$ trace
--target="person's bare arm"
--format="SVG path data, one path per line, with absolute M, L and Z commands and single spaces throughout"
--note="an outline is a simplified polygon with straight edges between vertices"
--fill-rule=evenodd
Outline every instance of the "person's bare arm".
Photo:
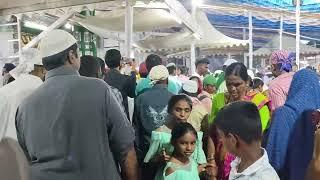
M 125 180 L 138 180 L 139 178 L 138 164 L 136 154 L 134 147 L 132 147 L 128 152 L 125 161 L 120 164 L 122 173 L 122 179 Z
M 136 153 L 134 147 L 135 134 L 134 130 L 127 117 L 123 110 L 121 109 L 120 105 L 112 94 L 110 88 L 106 88 L 106 95 L 105 93 L 106 99 L 105 103 L 106 121 L 106 125 L 108 134 L 109 146 L 114 158 L 118 164 L 120 164 L 121 168 L 121 172 L 124 180 L 138 180 L 138 165 Z
M 317 130 L 315 134 L 314 149 L 313 158 L 309 165 L 309 167 L 307 171 L 307 174 L 305 180 L 318 180 L 320 176 L 320 130 Z
M 207 161 L 210 166 L 206 169 L 210 180 L 215 180 L 216 178 L 217 173 L 218 169 L 216 165 L 215 158 L 215 146 L 213 141 L 211 137 L 209 136 L 208 135 L 208 140 L 207 144 L 208 142 L 207 149 Z

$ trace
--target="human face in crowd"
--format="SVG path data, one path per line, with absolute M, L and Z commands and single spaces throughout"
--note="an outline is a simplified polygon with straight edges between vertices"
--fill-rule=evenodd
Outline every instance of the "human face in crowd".
M 181 71 L 180 68 L 177 68 L 176 71 L 176 75 L 179 76 L 181 75 Z
M 215 94 L 216 90 L 216 87 L 212 85 L 206 85 L 205 87 L 205 91 L 209 93 L 210 94 Z
M 260 85 L 257 90 L 262 93 L 263 91 L 263 87 L 264 86 Z
M 226 84 L 230 97 L 232 101 L 236 101 L 243 100 L 247 91 L 248 83 L 243 80 L 239 77 L 234 75 L 231 75 L 226 78 Z
M 199 64 L 197 67 L 197 70 L 199 75 L 205 75 L 208 71 L 208 67 L 209 65 L 205 63 L 201 63 L 203 64 Z
M 187 120 L 189 117 L 191 112 L 191 108 L 187 101 L 183 100 L 181 100 L 177 102 L 173 108 L 172 113 L 173 118 L 177 121 L 175 122 L 187 122 Z
M 193 133 L 189 131 L 181 137 L 176 140 L 174 144 L 175 149 L 175 153 L 179 156 L 181 157 L 188 158 L 191 156 L 195 149 L 196 145 L 196 137 Z
M 274 64 L 271 64 L 271 71 L 274 77 L 278 77 L 281 73 L 277 68 L 278 67 Z

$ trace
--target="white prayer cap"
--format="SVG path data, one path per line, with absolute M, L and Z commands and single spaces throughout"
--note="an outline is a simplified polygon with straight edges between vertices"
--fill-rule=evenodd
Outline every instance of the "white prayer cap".
M 217 70 L 213 73 L 215 76 L 220 74 L 224 72 L 221 70 Z
M 248 69 L 247 72 L 248 74 L 251 78 L 252 80 L 255 76 L 252 70 Z
M 197 93 L 198 91 L 198 85 L 196 81 L 191 80 L 187 80 L 183 85 L 182 89 L 187 92 L 190 93 Z
M 227 60 L 226 60 L 224 64 L 223 65 L 223 66 L 227 66 L 227 67 L 234 63 L 235 63 L 239 62 L 233 59 L 229 59 Z
M 39 48 L 41 57 L 47 57 L 58 54 L 59 53 L 67 49 L 77 42 L 77 41 L 71 34 L 67 32 L 62 30 L 56 29 L 57 30 L 53 30 L 46 35 L 46 36 L 42 38 L 39 44 Z
M 27 49 L 22 51 L 19 63 L 16 68 L 15 68 L 9 72 L 12 77 L 17 78 L 22 74 L 27 74 L 34 70 L 34 65 L 42 65 L 42 58 L 41 58 L 39 50 L 38 50 L 34 48 L 29 48 Z
M 149 76 L 152 82 L 156 83 L 158 81 L 164 80 L 168 78 L 169 77 L 169 73 L 167 69 L 164 65 L 157 65 L 159 66 L 154 66 L 151 70 L 149 74 Z
M 166 67 L 168 68 L 169 67 L 176 67 L 176 64 L 174 63 L 170 63 L 169 64 L 168 63 Z

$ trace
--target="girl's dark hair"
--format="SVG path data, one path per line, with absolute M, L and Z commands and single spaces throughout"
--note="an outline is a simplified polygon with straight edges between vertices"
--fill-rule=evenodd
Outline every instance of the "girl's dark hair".
M 175 95 L 171 97 L 168 103 L 168 113 L 170 114 L 173 110 L 174 107 L 176 103 L 182 100 L 186 101 L 192 110 L 192 101 L 188 96 L 184 94 L 179 94 L 181 95 Z
M 231 75 L 237 76 L 241 78 L 243 81 L 248 82 L 249 78 L 249 76 L 247 72 L 247 69 L 243 63 L 234 63 L 232 64 L 226 68 L 225 77 L 227 77 Z
M 264 82 L 260 79 L 258 78 L 254 78 L 252 82 L 253 82 L 252 88 L 255 89 L 260 87 L 258 86 L 264 86 Z
M 186 122 L 183 122 L 179 123 L 172 129 L 171 136 L 172 134 L 171 138 L 171 142 L 173 145 L 175 141 L 176 143 L 176 140 L 183 136 L 189 132 L 190 132 L 195 135 L 195 136 L 197 140 L 197 132 L 192 125 Z

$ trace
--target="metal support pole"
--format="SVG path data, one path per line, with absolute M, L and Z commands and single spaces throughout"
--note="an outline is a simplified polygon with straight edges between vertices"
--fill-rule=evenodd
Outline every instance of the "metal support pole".
M 19 53 L 18 51 L 19 59 L 19 63 L 20 63 L 22 51 L 21 35 L 21 16 L 16 16 L 17 20 L 17 27 L 18 39 L 17 37 L 18 41 L 18 47 Z
M 196 60 L 196 55 L 195 46 L 194 42 L 191 43 L 190 52 L 191 52 L 190 61 L 191 74 L 194 74 L 196 70 L 195 64 Z
M 38 36 L 31 40 L 28 44 L 23 47 L 23 50 L 30 48 L 34 46 L 45 36 L 50 32 L 55 29 L 60 27 L 61 26 L 70 18 L 76 13 L 74 12 L 70 12 L 72 13 L 65 14 L 65 15 L 61 17 L 50 26 L 44 31 L 41 32 Z
M 296 0 L 296 61 L 298 69 L 300 69 L 300 0 Z
M 283 46 L 282 40 L 283 38 L 283 14 L 281 14 L 280 19 L 280 23 L 279 38 L 280 38 L 279 41 L 280 42 L 279 45 L 279 49 L 282 50 Z
M 132 51 L 132 46 L 133 28 L 133 7 L 131 3 L 130 5 L 130 0 L 126 0 L 126 8 L 125 25 L 125 32 L 126 36 L 125 41 L 126 52 L 125 56 L 128 58 L 134 58 L 133 49 Z
M 252 13 L 253 12 L 249 11 L 249 69 L 252 69 L 253 67 L 253 28 L 252 17 Z
M 247 53 L 243 53 L 244 59 L 244 63 L 247 68 L 248 60 L 248 56 L 247 58 L 248 54 Z M 243 40 L 247 40 L 246 33 L 246 28 L 243 28 Z

